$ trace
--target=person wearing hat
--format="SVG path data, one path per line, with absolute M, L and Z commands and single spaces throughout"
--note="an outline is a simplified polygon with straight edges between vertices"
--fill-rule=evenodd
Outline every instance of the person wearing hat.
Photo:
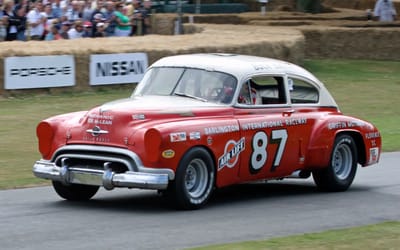
M 69 39 L 69 35 L 68 32 L 70 28 L 71 25 L 69 21 L 65 21 L 63 22 L 62 23 L 61 30 L 60 34 L 63 39 Z
M 89 37 L 93 37 L 92 34 L 92 23 L 89 21 L 85 21 L 83 24 L 84 29 L 82 37 L 86 38 Z
M 105 23 L 101 22 L 100 22 L 95 26 L 97 26 L 96 33 L 94 33 L 93 37 L 106 37 L 105 28 Z

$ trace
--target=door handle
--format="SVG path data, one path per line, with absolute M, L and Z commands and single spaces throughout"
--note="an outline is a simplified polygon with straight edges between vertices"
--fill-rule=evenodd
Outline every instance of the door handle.
M 284 118 L 285 117 L 290 116 L 296 111 L 293 109 L 285 111 L 283 113 Z

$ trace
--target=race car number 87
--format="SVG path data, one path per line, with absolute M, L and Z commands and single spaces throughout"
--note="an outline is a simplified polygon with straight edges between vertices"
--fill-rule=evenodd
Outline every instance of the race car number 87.
M 251 155 L 250 166 L 250 172 L 254 174 L 258 172 L 265 164 L 268 158 L 267 148 L 269 143 L 272 144 L 278 144 L 278 148 L 275 154 L 273 162 L 271 169 L 271 172 L 275 170 L 279 166 L 288 137 L 286 129 L 280 130 L 273 130 L 271 134 L 271 142 L 268 141 L 268 135 L 264 131 L 260 131 L 256 133 L 253 137 L 252 141 L 252 145 L 253 151 Z

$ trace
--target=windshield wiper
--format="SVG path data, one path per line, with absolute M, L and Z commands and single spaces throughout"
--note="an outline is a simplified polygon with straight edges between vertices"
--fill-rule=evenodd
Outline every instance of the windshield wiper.
M 191 95 L 183 93 L 178 92 L 174 92 L 173 95 L 184 97 L 186 97 L 201 101 L 206 102 L 208 101 L 206 99 Z

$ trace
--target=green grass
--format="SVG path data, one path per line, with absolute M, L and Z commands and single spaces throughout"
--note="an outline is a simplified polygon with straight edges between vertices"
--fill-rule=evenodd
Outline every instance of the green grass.
M 0 99 L 0 189 L 37 185 L 48 182 L 42 180 L 34 177 L 31 170 L 34 162 L 41 157 L 37 149 L 36 126 L 41 120 L 54 115 L 74 111 L 85 110 L 105 102 L 129 96 L 131 91 L 124 89 L 119 89 L 115 90 L 90 92 L 73 94 L 70 93 L 57 95 L 23 96 L 12 98 Z
M 305 62 L 305 67 L 315 74 L 324 83 L 331 93 L 344 114 L 354 116 L 371 122 L 377 126 L 381 133 L 383 140 L 383 151 L 400 151 L 400 108 L 400 99 L 398 96 L 400 92 L 400 62 L 388 61 L 339 60 L 309 60 Z
M 10 98 L 0 98 L 0 189 L 38 185 L 49 182 L 33 177 L 31 170 L 34 162 L 40 158 L 37 148 L 37 142 L 35 130 L 37 123 L 43 119 L 53 115 L 80 110 L 85 110 L 96 105 L 115 99 L 128 97 L 131 91 L 124 87 L 118 88 L 110 87 L 102 90 L 80 93 L 62 93 L 58 91 L 51 95 L 25 94 Z M 344 113 L 368 120 L 376 124 L 383 135 L 383 151 L 400 151 L 400 130 L 398 124 L 400 124 L 400 99 L 398 95 L 400 91 L 400 62 L 372 61 L 330 60 L 310 60 L 305 62 L 305 67 L 315 74 L 325 83 Z
M 319 233 L 313 233 L 272 239 L 260 241 L 251 241 L 236 243 L 195 248 L 190 249 L 193 250 L 247 250 L 249 249 L 256 250 L 331 250 L 335 249 L 339 250 L 370 250 L 399 249 L 400 243 L 400 222 L 385 222 L 385 223 L 339 230 L 331 230 Z

